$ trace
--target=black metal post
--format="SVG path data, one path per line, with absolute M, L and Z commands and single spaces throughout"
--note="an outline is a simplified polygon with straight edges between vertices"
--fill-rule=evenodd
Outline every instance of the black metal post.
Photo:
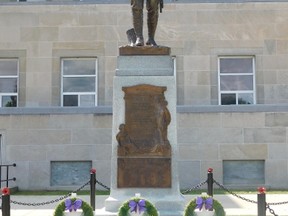
M 2 166 L 0 164 L 0 188 L 2 188 Z
M 207 180 L 207 186 L 208 194 L 209 196 L 213 196 L 213 182 L 214 184 L 213 175 L 213 169 L 211 168 L 208 169 Z
M 9 166 L 7 166 L 6 169 L 6 187 L 8 187 L 8 183 L 9 173 Z
M 16 181 L 16 178 L 14 176 L 13 178 L 2 180 L 0 181 L 3 182 L 12 181 Z
M 2 198 L 2 216 L 10 216 L 10 194 L 6 194 L 8 195 L 3 195 Z
M 16 163 L 12 163 L 14 164 L 6 165 L 0 165 L 0 188 L 2 188 L 2 182 L 6 181 L 6 187 L 10 186 L 9 185 L 9 181 L 11 180 L 14 180 L 15 182 L 16 178 L 10 179 L 9 178 L 9 167 L 11 166 L 16 167 Z M 5 167 L 6 169 L 6 180 L 2 180 L 2 167 Z
M 258 208 L 258 216 L 266 216 L 266 189 L 264 187 L 260 187 L 259 189 L 258 187 L 258 191 L 259 193 L 257 194 Z
M 10 183 L 7 183 L 11 180 L 14 180 L 15 182 L 16 178 L 15 177 L 15 181 L 13 177 L 13 179 L 9 179 L 9 166 L 11 166 L 16 167 L 16 163 L 11 164 L 13 165 L 8 165 L 7 167 L 6 178 L 7 182 L 6 180 L 6 186 L 8 189 L 8 184 Z
M 96 195 L 96 171 L 95 169 L 91 169 L 90 176 L 90 204 L 94 211 L 95 211 Z

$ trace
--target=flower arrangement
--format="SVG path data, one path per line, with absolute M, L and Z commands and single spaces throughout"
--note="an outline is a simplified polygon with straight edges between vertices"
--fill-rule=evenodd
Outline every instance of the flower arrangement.
M 213 211 L 214 209 L 216 216 L 225 216 L 226 214 L 222 205 L 216 200 L 212 197 L 207 195 L 201 195 L 201 196 L 194 199 L 187 205 L 184 212 L 184 216 L 196 216 L 195 210 L 198 209 L 200 210 L 198 211 Z
M 68 198 L 60 203 L 55 209 L 53 216 L 63 216 L 65 211 L 68 210 L 69 212 L 76 211 L 79 209 L 82 209 L 83 213 L 82 215 L 85 216 L 94 216 L 94 213 L 92 208 L 89 204 L 82 200 L 75 197 L 71 197 L 73 198 Z
M 147 200 L 139 197 L 134 197 L 136 198 L 132 198 L 124 203 L 120 207 L 118 212 L 118 216 L 129 216 L 131 212 L 132 213 L 134 212 L 139 214 L 143 213 L 143 215 L 150 216 L 158 216 L 158 212 L 154 205 Z

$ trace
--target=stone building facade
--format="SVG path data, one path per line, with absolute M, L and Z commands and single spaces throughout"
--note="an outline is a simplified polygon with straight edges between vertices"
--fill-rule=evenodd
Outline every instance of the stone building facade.
M 168 1 L 160 15 L 156 36 L 158 44 L 171 47 L 171 54 L 175 60 L 175 71 L 177 78 L 177 130 L 178 136 L 180 184 L 181 188 L 188 188 L 206 180 L 207 169 L 212 166 L 216 180 L 230 187 L 238 187 L 253 188 L 262 185 L 273 188 L 288 188 L 288 27 L 288 1 L 218 1 L 179 1 Z M 1 106 L 0 110 L 1 164 L 17 163 L 17 167 L 10 171 L 17 179 L 13 184 L 22 189 L 72 189 L 84 183 L 90 167 L 97 168 L 97 179 L 109 186 L 110 182 L 110 173 L 112 113 L 113 79 L 115 73 L 119 46 L 127 45 L 126 30 L 132 27 L 130 8 L 128 1 L 109 1 L 82 2 L 68 1 L 61 2 L 55 1 L 1 2 L 0 13 L 0 86 Z M 77 75 L 77 68 L 84 64 L 85 71 Z M 82 89 L 81 83 L 89 86 L 88 90 Z

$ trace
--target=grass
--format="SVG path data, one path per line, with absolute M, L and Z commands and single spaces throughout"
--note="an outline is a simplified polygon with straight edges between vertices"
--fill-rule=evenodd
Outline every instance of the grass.
M 21 191 L 16 191 L 12 192 L 12 195 L 29 195 L 33 196 L 49 195 L 53 196 L 54 195 L 58 195 L 62 196 L 71 193 L 71 191 L 55 190 L 47 190 L 25 191 L 19 190 Z M 256 189 L 254 190 L 249 190 L 231 189 L 231 191 L 237 194 L 256 194 L 258 193 Z M 288 194 L 288 190 L 267 190 L 267 194 Z M 185 195 L 198 195 L 202 193 L 207 192 L 207 190 L 201 189 L 198 190 L 194 190 L 188 193 L 185 193 Z M 222 195 L 229 194 L 229 193 L 221 189 L 214 189 L 213 193 L 215 194 L 213 195 Z M 108 195 L 111 193 L 108 191 L 102 191 L 98 190 L 97 192 L 96 190 L 96 195 Z M 78 191 L 77 194 L 80 195 L 90 195 L 90 191 L 84 190 L 82 191 Z M 181 190 L 181 194 L 182 193 L 186 190 Z
M 19 190 L 21 191 L 16 191 L 10 194 L 15 195 L 24 195 L 39 196 L 44 195 L 46 196 L 60 195 L 60 196 L 69 194 L 72 191 L 55 190 L 38 190 L 34 191 L 30 190 L 27 191 L 23 190 L 25 191 Z M 90 195 L 90 191 L 84 190 L 83 191 L 79 191 L 78 190 L 77 195 Z M 96 195 L 108 195 L 111 193 L 108 191 L 96 191 Z
M 257 188 L 255 189 L 246 189 L 248 190 L 240 189 L 228 189 L 232 192 L 238 194 L 256 194 L 258 193 Z M 288 190 L 276 190 L 278 189 L 269 190 L 267 189 L 266 193 L 269 194 L 288 194 Z M 218 189 L 218 188 L 213 190 L 213 194 L 218 195 L 222 195 L 229 194 L 228 192 L 222 189 Z M 200 190 L 194 190 L 188 193 L 185 193 L 185 195 L 189 195 L 200 194 L 206 192 L 207 194 L 207 190 L 201 189 L 202 190 L 198 189 Z M 185 190 L 181 190 L 182 194 Z

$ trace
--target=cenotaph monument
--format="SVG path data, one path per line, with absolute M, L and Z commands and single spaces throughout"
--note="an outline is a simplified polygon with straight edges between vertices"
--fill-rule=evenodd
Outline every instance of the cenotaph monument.
M 116 72 L 113 82 L 113 117 L 112 140 L 111 181 L 111 189 L 109 198 L 105 202 L 105 210 L 109 212 L 117 212 L 122 203 L 135 196 L 136 193 L 140 193 L 142 197 L 152 202 L 159 211 L 161 216 L 177 216 L 181 215 L 184 208 L 184 199 L 180 192 L 177 166 L 178 154 L 176 122 L 176 76 L 174 73 L 174 66 L 172 57 L 170 55 L 170 48 L 166 47 L 132 47 L 128 46 L 119 48 L 119 53 Z
M 176 121 L 176 75 L 174 71 L 173 59 L 170 55 L 170 48 L 157 45 L 154 39 L 158 18 L 159 5 L 160 5 L 160 12 L 163 6 L 163 0 L 146 0 L 147 8 L 150 12 L 148 14 L 148 39 L 144 46 L 143 29 L 143 8 L 144 0 L 131 0 L 131 6 L 133 18 L 133 29 L 128 31 L 127 34 L 130 46 L 124 46 L 119 48 L 119 55 L 117 61 L 117 67 L 113 82 L 113 114 L 112 137 L 111 180 L 111 187 L 110 195 L 105 202 L 105 211 L 115 215 L 122 204 L 137 194 L 153 203 L 158 210 L 161 216 L 178 216 L 183 215 L 184 205 L 184 199 L 180 192 L 178 170 L 178 153 Z

